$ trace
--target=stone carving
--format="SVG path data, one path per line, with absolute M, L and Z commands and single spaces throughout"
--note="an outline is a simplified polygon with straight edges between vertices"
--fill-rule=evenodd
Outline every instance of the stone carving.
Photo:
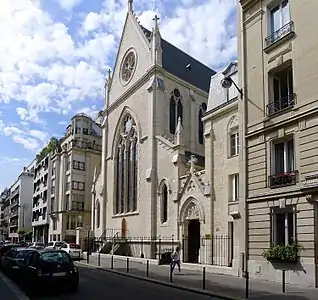
M 232 129 L 238 127 L 239 123 L 238 116 L 237 115 L 233 116 L 230 120 L 229 125 L 228 127 L 230 131 Z
M 189 205 L 187 209 L 186 215 L 186 219 L 188 220 L 199 219 L 200 217 L 200 212 L 198 206 L 193 203 L 192 203 L 190 204 Z
M 195 184 L 192 180 L 189 182 L 188 189 L 187 187 L 188 192 L 194 192 L 196 187 L 195 188 Z

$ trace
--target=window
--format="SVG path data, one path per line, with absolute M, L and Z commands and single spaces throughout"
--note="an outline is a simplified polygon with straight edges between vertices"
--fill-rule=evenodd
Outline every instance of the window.
M 57 230 L 57 220 L 55 219 L 53 219 L 53 230 Z
M 230 155 L 231 157 L 239 154 L 239 133 L 237 132 L 233 133 L 231 133 L 230 136 Z
M 229 198 L 230 202 L 234 201 L 238 201 L 239 199 L 239 174 L 234 174 L 230 176 L 230 196 Z
M 296 215 L 294 207 L 289 206 L 283 209 L 274 208 L 272 212 L 272 243 L 275 245 L 287 245 L 292 243 L 296 241 L 295 227 L 296 219 Z
M 295 102 L 295 96 L 293 90 L 293 70 L 291 65 L 273 74 L 269 77 L 271 80 L 270 84 L 272 85 L 272 90 L 270 102 L 268 106 L 268 115 L 274 114 L 283 110 L 294 106 Z
M 161 223 L 163 223 L 167 222 L 168 216 L 168 189 L 166 184 L 163 184 L 161 194 Z
M 88 135 L 88 128 L 83 128 L 83 133 L 84 135 Z
M 75 190 L 84 191 L 85 187 L 85 183 L 80 181 L 72 181 L 72 189 Z
M 199 111 L 198 122 L 198 140 L 200 144 L 204 144 L 204 125 L 202 120 L 205 110 L 206 112 L 207 107 L 206 103 L 202 103 L 202 104 Z
M 274 174 L 270 176 L 270 187 L 274 187 L 281 186 L 296 184 L 296 176 L 297 171 L 295 171 L 294 150 L 294 140 L 292 139 L 282 141 L 278 142 L 273 145 L 273 157 L 274 161 L 272 166 Z
M 66 211 L 70 210 L 70 197 L 71 196 L 67 195 L 65 197 L 65 207 Z
M 290 14 L 289 0 L 281 0 L 280 3 L 269 10 L 269 35 L 266 39 L 266 45 L 268 46 L 282 38 L 292 31 L 292 24 Z
M 170 105 L 169 103 L 170 111 L 170 119 L 169 126 L 170 132 L 171 134 L 175 134 L 175 131 L 177 124 L 179 117 L 182 123 L 183 119 L 183 113 L 182 98 L 179 90 L 178 89 L 174 89 L 170 96 Z
M 73 160 L 73 168 L 76 170 L 80 170 L 85 171 L 85 162 L 77 161 L 78 160 Z
M 115 168 L 116 176 L 115 188 L 116 194 L 114 204 L 114 214 L 136 211 L 137 207 L 138 163 L 138 140 L 137 136 L 136 125 L 133 119 L 129 114 L 124 119 L 119 136 L 119 140 L 117 145 L 115 162 L 116 160 L 116 170 Z
M 79 227 L 83 227 L 83 216 L 82 215 L 78 215 L 77 218 L 77 225 L 75 226 Z
M 98 199 L 96 202 L 96 227 L 99 228 L 100 226 L 100 203 Z

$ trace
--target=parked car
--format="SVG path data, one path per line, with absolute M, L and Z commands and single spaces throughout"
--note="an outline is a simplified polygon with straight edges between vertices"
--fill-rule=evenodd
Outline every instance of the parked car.
M 45 249 L 59 249 L 64 243 L 65 245 L 65 242 L 57 241 L 51 241 L 46 245 Z
M 5 254 L 12 248 L 20 247 L 20 245 L 18 244 L 7 244 L 3 245 L 0 249 L 0 267 L 2 267 L 2 258 L 4 255 Z
M 18 247 L 12 247 L 9 251 L 4 254 L 2 258 L 2 267 L 4 272 L 8 275 L 12 277 L 16 276 L 19 271 L 19 267 L 23 264 L 24 260 L 27 255 L 32 249 L 28 248 Z
M 40 249 L 38 250 L 43 249 L 45 248 L 45 244 L 41 242 L 35 242 L 31 244 L 30 243 L 29 248 Z
M 66 251 L 71 256 L 73 260 L 79 259 L 83 259 L 83 252 L 79 245 L 74 243 L 64 243 L 61 247 L 60 249 Z
M 28 292 L 39 292 L 41 288 L 56 287 L 54 288 L 64 287 L 71 291 L 77 291 L 79 282 L 79 277 L 78 268 L 75 266 L 71 257 L 68 253 L 62 250 L 48 249 L 40 250 L 32 249 L 25 259 L 21 267 L 21 276 L 24 278 L 22 283 Z

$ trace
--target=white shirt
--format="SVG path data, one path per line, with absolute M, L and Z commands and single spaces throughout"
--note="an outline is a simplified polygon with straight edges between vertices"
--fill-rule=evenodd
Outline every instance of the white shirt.
M 180 261 L 180 253 L 176 251 L 174 251 L 172 257 L 174 258 L 171 260 L 176 261 Z

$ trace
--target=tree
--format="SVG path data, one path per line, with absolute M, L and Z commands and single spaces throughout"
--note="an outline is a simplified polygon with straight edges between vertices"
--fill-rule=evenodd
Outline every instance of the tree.
M 37 157 L 37 162 L 39 162 L 43 159 L 50 153 L 57 149 L 59 151 L 61 151 L 61 143 L 62 139 L 60 139 L 60 140 L 54 137 L 52 137 L 48 144 L 41 150 L 39 154 L 37 154 L 36 159 Z

